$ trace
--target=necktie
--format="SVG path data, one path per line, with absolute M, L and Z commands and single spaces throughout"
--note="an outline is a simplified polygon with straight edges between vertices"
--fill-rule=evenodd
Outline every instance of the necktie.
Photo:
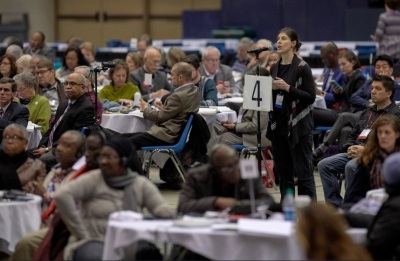
M 1 107 L 0 110 L 0 119 L 3 117 L 4 111 Z
M 53 143 L 53 140 L 55 131 L 62 120 L 63 118 L 69 110 L 73 102 L 69 101 L 67 106 L 63 113 L 54 125 L 50 133 L 48 143 L 48 147 L 51 147 Z

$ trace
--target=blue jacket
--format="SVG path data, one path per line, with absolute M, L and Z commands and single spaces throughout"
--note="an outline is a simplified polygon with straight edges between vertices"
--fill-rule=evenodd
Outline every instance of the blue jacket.
M 340 66 L 335 67 L 337 68 L 331 69 L 327 68 L 324 77 L 324 81 L 322 86 L 322 90 L 325 91 L 325 101 L 328 108 L 332 108 L 331 107 L 336 101 L 333 91 L 332 84 L 328 83 L 329 75 L 332 69 L 334 71 L 332 78 L 332 80 L 334 80 L 340 84 L 341 86 L 345 86 L 346 80 L 347 77 L 341 71 L 339 67 Z
M 352 108 L 354 108 L 354 112 L 366 109 L 368 107 L 369 101 L 371 97 L 371 92 L 372 80 L 367 80 L 361 88 L 359 89 L 351 96 L 350 101 Z

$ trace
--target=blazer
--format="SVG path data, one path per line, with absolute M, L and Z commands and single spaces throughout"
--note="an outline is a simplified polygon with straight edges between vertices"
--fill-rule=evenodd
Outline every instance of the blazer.
M 228 66 L 221 64 L 220 64 L 218 68 L 217 72 L 213 80 L 217 86 L 218 81 L 224 81 L 222 82 L 229 81 L 230 83 L 231 93 L 238 92 L 240 91 L 237 89 L 235 81 L 233 77 L 231 68 Z M 208 77 L 204 68 L 204 65 L 201 65 L 200 68 L 200 72 L 202 76 Z
M 53 138 L 53 143 L 57 141 L 63 133 L 69 130 L 76 130 L 80 131 L 84 127 L 93 125 L 95 122 L 95 113 L 93 105 L 91 101 L 83 94 L 75 102 L 64 116 L 59 124 L 56 129 Z M 39 147 L 43 146 L 47 147 L 49 139 L 50 134 L 54 126 L 58 120 L 64 112 L 68 105 L 68 101 L 64 101 L 58 106 L 54 121 L 52 122 L 50 127 L 47 131 L 43 136 L 39 144 Z
M 23 127 L 27 127 L 29 119 L 29 110 L 24 106 L 18 103 L 12 101 L 5 112 L 4 112 L 3 116 L 0 120 L 0 144 L 2 140 L 3 129 L 4 130 L 9 124 L 13 123 L 15 123 L 25 126 Z
M 143 98 L 146 102 L 149 98 L 149 90 L 145 88 L 144 88 L 143 84 L 145 77 L 145 73 L 148 73 L 144 70 L 143 66 L 134 71 L 129 75 L 129 79 L 134 85 L 138 86 L 142 95 L 142 100 Z M 151 91 L 152 92 L 154 92 L 160 90 L 160 89 L 171 90 L 171 87 L 167 79 L 167 77 L 165 73 L 160 71 L 157 71 L 153 73 L 153 85 Z
M 174 143 L 179 138 L 180 132 L 186 121 L 189 113 L 197 113 L 199 109 L 200 99 L 200 95 L 197 88 L 191 83 L 189 83 L 176 89 L 165 101 L 163 109 L 155 110 L 150 107 L 145 108 L 143 112 L 144 118 L 155 122 L 148 132 L 149 134 L 162 140 L 168 143 Z

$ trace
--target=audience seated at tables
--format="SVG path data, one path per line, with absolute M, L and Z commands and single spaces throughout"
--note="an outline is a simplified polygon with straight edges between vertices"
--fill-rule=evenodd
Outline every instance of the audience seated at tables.
M 93 83 L 94 75 L 90 67 L 86 66 L 79 66 L 75 67 L 74 72 L 77 73 L 82 74 L 86 79 L 85 93 L 86 97 L 90 100 L 95 108 L 97 108 L 97 115 L 96 122 L 97 124 L 101 124 L 103 109 L 103 108 L 102 104 L 98 98 L 96 99 L 95 95 L 96 95 L 93 88 Z M 97 99 L 97 104 L 96 102 Z
M 37 82 L 36 77 L 29 73 L 23 73 L 13 76 L 17 86 L 17 97 L 20 103 L 28 108 L 29 112 L 29 121 L 42 127 L 40 131 L 42 135 L 48 130 L 51 116 L 51 108 L 48 99 L 36 93 L 35 89 L 37 88 Z
M 63 83 L 68 100 L 63 102 L 58 106 L 54 121 L 51 123 L 50 127 L 40 140 L 38 148 L 31 151 L 34 157 L 38 157 L 45 163 L 47 168 L 49 169 L 57 163 L 52 149 L 54 144 L 58 141 L 62 134 L 68 130 L 75 130 L 79 131 L 84 127 L 92 126 L 95 122 L 95 114 L 93 105 L 90 100 L 86 97 L 85 92 L 86 80 L 83 75 L 77 73 L 68 74 L 66 81 Z
M 161 64 L 161 52 L 157 48 L 153 47 L 148 47 L 144 55 L 144 65 L 132 72 L 129 76 L 130 81 L 135 85 L 139 87 L 142 97 L 146 101 L 152 99 L 156 99 L 168 94 L 171 88 L 170 84 L 168 82 L 167 77 L 165 73 L 158 70 L 158 69 Z M 150 85 L 145 82 L 145 74 L 151 74 L 152 80 L 151 79 L 152 84 Z
M 6 54 L 10 54 L 10 55 L 14 56 L 15 60 L 17 60 L 23 55 L 23 51 L 21 47 L 15 44 L 11 44 L 13 45 L 9 45 L 6 50 Z
M 372 260 L 368 252 L 365 248 L 354 243 L 351 237 L 346 232 L 347 224 L 343 218 L 329 206 L 312 202 L 312 205 L 299 209 L 298 213 L 298 222 L 296 226 L 296 233 L 299 240 L 300 244 L 304 249 L 307 260 Z
M 125 60 L 125 61 L 128 66 L 129 70 L 129 74 L 131 73 L 137 69 L 143 66 L 143 59 L 138 52 L 128 52 L 126 57 Z
M 29 114 L 29 110 L 24 106 L 14 101 L 14 97 L 16 96 L 17 86 L 14 80 L 10 78 L 5 77 L 0 79 L 0 143 L 1 143 L 3 131 L 8 125 L 12 123 L 16 123 L 21 125 L 25 127 L 28 125 Z
M 0 78 L 6 77 L 11 78 L 13 78 L 17 73 L 16 61 L 15 57 L 9 54 L 4 54 L 4 55 L 0 57 Z
M 184 61 L 192 66 L 192 78 L 191 80 L 196 87 L 197 87 L 201 97 L 200 106 L 218 106 L 217 90 L 214 81 L 207 77 L 201 75 L 200 70 L 200 60 L 198 56 L 194 54 L 190 54 L 185 57 Z
M 104 143 L 102 137 L 97 135 L 89 136 L 86 141 L 84 136 L 78 131 L 68 131 L 61 135 L 55 154 L 58 164 L 49 172 L 44 181 L 37 184 L 43 200 L 42 225 L 40 229 L 24 236 L 17 244 L 14 251 L 9 260 L 32 260 L 33 256 L 45 237 L 49 230 L 49 226 L 54 225 L 53 218 L 56 213 L 56 205 L 53 199 L 55 191 L 71 180 L 93 169 L 98 168 L 97 159 L 100 150 Z M 85 159 L 82 163 L 83 150 Z
M 343 173 L 346 179 L 346 184 L 351 184 L 351 179 L 354 175 L 357 166 L 356 159 L 362 152 L 369 136 L 371 130 L 377 120 L 385 114 L 393 114 L 400 118 L 400 110 L 393 100 L 395 89 L 395 83 L 390 77 L 382 75 L 375 75 L 373 79 L 371 93 L 371 100 L 375 105 L 372 107 L 365 110 L 361 115 L 356 127 L 351 132 L 346 143 L 341 150 L 345 153 L 340 153 L 336 155 L 326 158 L 321 161 L 317 165 L 324 191 L 325 201 L 338 207 L 342 204 L 342 198 L 339 193 L 338 182 L 338 176 Z
M 314 160 L 318 161 L 323 157 L 330 145 L 334 144 L 336 140 L 339 148 L 343 146 L 352 128 L 356 127 L 358 121 L 363 110 L 374 106 L 374 104 L 371 100 L 371 91 L 372 79 L 368 79 L 351 97 L 350 102 L 352 107 L 351 112 L 347 112 L 341 113 L 329 132 L 324 138 L 323 143 L 321 144 L 314 150 L 313 155 Z M 375 73 L 378 75 L 384 75 L 392 77 L 393 69 L 393 61 L 388 55 L 378 55 L 374 61 Z
M 320 51 L 322 60 L 325 66 L 325 72 L 323 80 L 322 90 L 317 89 L 317 95 L 323 95 L 328 109 L 338 107 L 339 104 L 337 102 L 333 90 L 333 86 L 332 80 L 335 80 L 339 85 L 344 86 L 346 77 L 341 71 L 339 66 L 338 61 L 339 50 L 337 46 L 334 42 L 328 42 L 322 46 Z
M 66 93 L 65 95 L 64 87 L 59 79 L 55 78 L 55 71 L 53 63 L 50 60 L 39 57 L 33 57 L 30 61 L 34 60 L 39 59 L 38 63 L 36 64 L 35 71 L 36 78 L 39 84 L 39 86 L 37 90 L 38 94 L 43 96 L 47 98 L 50 102 L 52 118 L 51 117 L 50 123 L 52 123 L 54 119 L 59 104 L 67 100 Z
M 183 185 L 179 196 L 178 209 L 178 213 L 186 214 L 195 213 L 204 213 L 207 211 L 223 211 L 229 209 L 233 212 L 237 211 L 250 213 L 249 188 L 249 181 L 241 179 L 241 175 L 239 165 L 239 157 L 236 151 L 230 146 L 223 144 L 216 144 L 209 153 L 209 163 L 189 170 L 186 181 Z M 255 196 L 257 205 L 267 205 L 271 206 L 274 202 L 273 198 L 269 195 L 265 187 L 262 183 L 260 179 L 254 179 Z
M 25 54 L 20 57 L 20 58 L 16 60 L 17 71 L 18 75 L 20 73 L 31 73 L 30 70 L 30 61 L 32 57 L 32 56 L 28 54 Z
M 388 198 L 383 204 L 374 218 L 371 224 L 368 228 L 367 241 L 366 246 L 375 260 L 398 260 L 400 257 L 400 220 L 398 217 L 400 214 L 400 153 L 394 153 L 387 158 L 383 164 L 382 169 L 383 182 Z
M 132 158 L 132 147 L 127 139 L 121 136 L 117 136 L 108 140 L 102 149 L 99 156 L 99 169 L 86 174 L 60 188 L 56 193 L 55 197 L 57 208 L 63 220 L 71 234 L 68 244 L 64 250 L 64 260 L 102 260 L 104 240 L 109 215 L 114 212 L 124 210 L 128 210 L 142 213 L 145 207 L 153 216 L 173 218 L 175 215 L 163 198 L 161 194 L 154 184 L 146 178 L 140 176 L 126 167 L 127 162 Z M 79 202 L 81 208 L 77 208 L 76 202 Z
M 3 137 L 2 148 L 0 151 L 0 190 L 8 190 L 12 189 L 26 191 L 24 192 L 38 194 L 41 196 L 34 184 L 35 182 L 42 183 L 46 175 L 46 169 L 43 162 L 29 158 L 25 150 L 28 143 L 28 133 L 25 127 L 19 124 L 12 123 L 6 127 L 2 135 Z
M 134 94 L 139 91 L 140 91 L 138 87 L 130 82 L 128 82 L 128 78 L 129 70 L 128 66 L 122 59 L 116 59 L 112 61 L 115 63 L 115 67 L 109 69 L 109 77 L 112 82 L 108 85 L 104 86 L 101 90 L 99 94 L 99 100 L 107 99 L 108 101 L 121 102 L 125 102 L 132 105 L 134 98 Z
M 357 160 L 358 167 L 353 177 L 349 179 L 350 184 L 346 184 L 346 192 L 344 198 L 343 203 L 356 203 L 366 196 L 366 194 L 369 190 L 374 189 L 383 188 L 382 166 L 386 158 L 393 153 L 400 151 L 400 120 L 397 116 L 391 115 L 383 115 L 375 123 L 365 148 L 361 153 Z
M 219 98 L 224 98 L 231 97 L 233 93 L 238 93 L 241 91 L 236 88 L 235 81 L 233 78 L 232 71 L 230 67 L 226 65 L 220 64 L 220 52 L 217 47 L 212 46 L 208 46 L 203 50 L 202 55 L 202 62 L 200 67 L 200 71 L 201 75 L 207 77 L 211 79 L 215 82 L 218 93 Z
M 352 111 L 352 106 L 350 103 L 350 97 L 365 83 L 365 78 L 361 72 L 359 71 L 360 65 L 359 61 L 356 55 L 352 51 L 344 50 L 339 53 L 338 59 L 339 67 L 341 71 L 345 76 L 345 84 L 340 87 L 333 84 L 332 86 L 332 90 L 337 106 L 334 106 L 330 109 L 314 108 L 313 116 L 314 120 L 314 126 L 332 126 L 337 119 L 339 114 L 344 112 L 348 112 Z
M 23 50 L 25 54 L 29 54 L 33 56 L 36 55 L 41 55 L 53 62 L 56 60 L 56 53 L 54 49 L 45 45 L 45 37 L 44 33 L 40 31 L 37 31 L 32 34 L 30 39 L 29 42 L 29 46 L 28 46 Z
M 70 47 L 65 51 L 64 56 L 62 62 L 62 66 L 58 69 L 56 71 L 56 77 L 60 79 L 61 80 L 65 80 L 68 75 L 72 73 L 73 73 L 75 67 L 80 66 L 90 66 L 90 63 L 86 60 L 81 51 L 78 45 L 78 47 Z

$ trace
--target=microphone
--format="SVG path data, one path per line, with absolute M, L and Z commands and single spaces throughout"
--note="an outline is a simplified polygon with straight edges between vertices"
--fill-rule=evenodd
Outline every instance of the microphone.
M 264 51 L 272 51 L 273 49 L 273 47 L 271 46 L 266 46 L 264 47 L 259 48 L 248 50 L 247 49 L 247 53 L 260 53 Z
M 103 68 L 114 68 L 116 66 L 115 62 L 111 61 L 106 61 L 108 62 L 103 62 L 101 63 Z

